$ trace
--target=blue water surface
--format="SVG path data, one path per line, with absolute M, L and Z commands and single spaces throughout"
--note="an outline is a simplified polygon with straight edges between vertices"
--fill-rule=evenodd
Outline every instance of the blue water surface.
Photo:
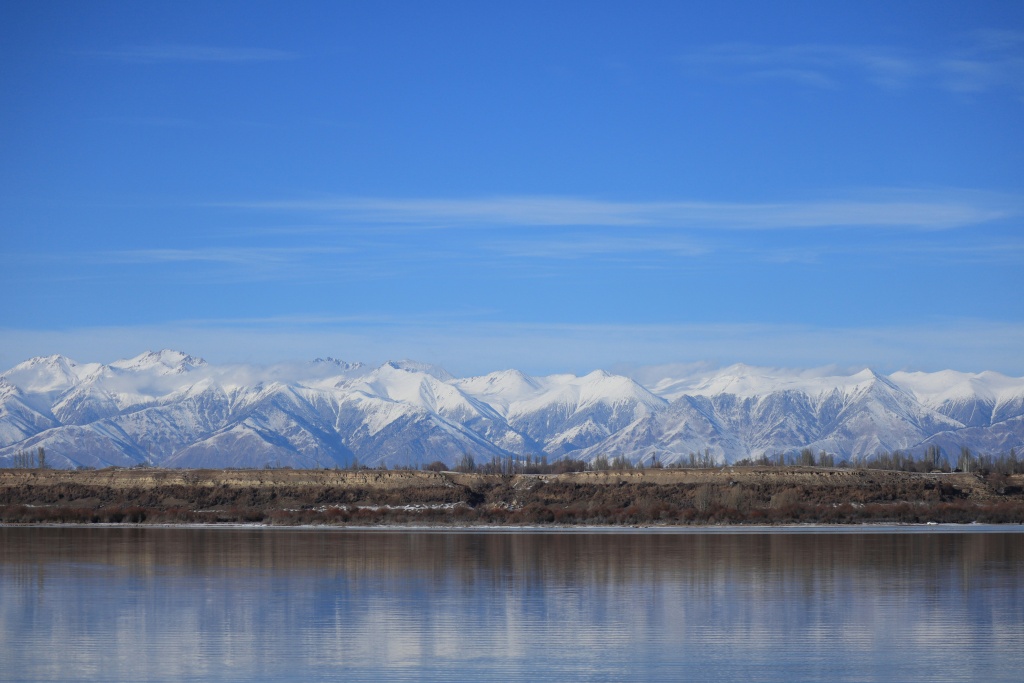
M 2 527 L 0 539 L 0 681 L 627 681 L 1020 681 L 1024 667 L 1024 538 L 1019 528 L 847 529 L 838 534 L 826 529 L 729 532 L 568 532 L 376 531 L 186 528 Z

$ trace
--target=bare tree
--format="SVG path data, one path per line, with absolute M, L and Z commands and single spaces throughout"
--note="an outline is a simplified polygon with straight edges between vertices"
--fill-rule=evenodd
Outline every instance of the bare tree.
M 455 469 L 460 472 L 476 472 L 476 464 L 475 459 L 471 453 L 466 452 L 459 461 Z

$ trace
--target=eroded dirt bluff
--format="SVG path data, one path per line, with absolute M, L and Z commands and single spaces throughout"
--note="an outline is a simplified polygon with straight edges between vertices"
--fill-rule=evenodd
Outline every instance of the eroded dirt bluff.
M 415 471 L 109 469 L 92 471 L 32 470 L 0 470 L 0 522 L 232 522 L 356 524 L 616 524 L 975 521 L 1024 522 L 1024 475 L 927 474 L 854 469 L 729 467 L 721 469 L 676 469 L 509 476 Z

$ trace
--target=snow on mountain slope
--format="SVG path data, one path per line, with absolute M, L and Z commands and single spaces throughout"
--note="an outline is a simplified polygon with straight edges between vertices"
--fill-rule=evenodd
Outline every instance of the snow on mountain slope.
M 350 454 L 343 445 L 332 427 L 333 411 L 326 414 L 309 400 L 319 396 L 321 392 L 283 384 L 275 383 L 266 387 L 240 406 L 239 412 L 243 419 L 234 421 L 234 425 L 242 424 L 265 439 L 302 457 L 328 465 L 340 464 L 350 459 Z
M 958 430 L 943 431 L 933 435 L 924 441 L 924 445 L 938 445 L 947 457 L 955 461 L 962 447 L 966 447 L 976 454 L 995 454 L 1006 453 L 1015 448 L 1019 456 L 1024 452 L 1022 435 L 1024 435 L 1024 415 L 1019 415 L 985 427 L 970 427 Z
M 166 349 L 157 352 L 148 351 L 130 359 L 119 360 L 109 364 L 109 368 L 134 372 L 150 372 L 160 375 L 181 374 L 199 367 L 203 367 L 207 365 L 205 360 L 188 355 L 178 351 Z
M 64 424 L 86 424 L 130 410 L 155 403 L 162 397 L 179 389 L 181 381 L 177 374 L 168 372 L 164 369 L 150 368 L 135 370 L 142 376 L 125 376 L 122 370 L 109 367 L 102 367 L 62 394 L 52 406 L 53 414 Z M 171 382 L 166 381 L 166 375 L 171 375 Z M 152 373 L 148 378 L 141 373 Z
M 115 466 L 129 467 L 141 463 L 152 463 L 121 431 L 108 425 L 93 424 L 84 426 L 65 426 L 41 432 L 25 440 L 0 449 L 0 461 L 11 462 L 17 452 L 23 450 L 34 452 L 39 447 L 45 448 L 47 465 L 57 468 L 72 468 L 80 466 L 100 467 Z
M 502 415 L 507 415 L 510 405 L 519 403 L 537 397 L 543 390 L 542 381 L 528 376 L 517 370 L 511 369 L 482 376 L 456 380 L 453 384 L 469 395 L 475 396 L 489 404 Z
M 1 374 L 0 378 L 17 387 L 27 394 L 42 394 L 50 396 L 66 391 L 101 367 L 99 363 L 92 363 L 80 365 L 69 358 L 59 355 L 53 355 L 45 357 L 35 357 L 17 365 Z
M 33 406 L 31 401 L 27 401 L 22 391 L 5 379 L 0 378 L 0 447 L 21 441 L 47 429 L 58 426 L 59 422 L 52 415 L 48 409 L 39 410 Z
M 663 410 L 668 404 L 629 378 L 609 374 L 603 371 L 595 371 L 582 377 L 567 374 L 536 378 L 507 373 L 499 377 L 492 375 L 467 381 L 463 386 L 469 390 L 476 390 L 498 405 L 511 427 L 543 446 L 543 451 L 558 456 L 594 445 L 620 429 L 649 413 Z
M 935 443 L 954 456 L 961 445 L 988 452 L 1024 447 L 1024 380 L 989 372 L 894 373 L 889 378 L 867 369 L 847 375 L 834 369 L 788 370 L 736 365 L 712 371 L 703 366 L 675 366 L 666 378 L 646 373 L 651 391 L 628 377 L 598 371 L 582 376 L 566 374 L 532 377 L 513 369 L 459 380 L 437 366 L 407 361 L 389 362 L 375 368 L 329 358 L 303 363 L 261 367 L 238 365 L 214 366 L 181 352 L 164 350 L 110 363 L 79 364 L 63 356 L 36 357 L 0 374 L 0 465 L 20 450 L 43 446 L 55 466 L 152 463 L 174 466 L 346 466 L 354 460 L 370 465 L 413 465 L 442 460 L 452 465 L 467 452 L 479 460 L 531 453 L 586 458 L 623 455 L 633 460 L 685 461 L 690 453 L 707 453 L 725 462 L 811 447 L 848 458 L 869 456 L 880 450 L 919 449 Z
M 384 364 L 371 373 L 353 383 L 351 388 L 398 402 L 418 407 L 426 411 L 444 414 L 465 415 L 482 413 L 497 416 L 494 410 L 486 403 L 474 400 L 462 393 L 457 387 L 423 371 L 402 366 L 392 361 Z
M 464 385 L 459 380 L 443 381 L 438 378 L 436 371 L 428 373 L 407 364 L 384 363 L 380 368 L 349 385 L 349 389 L 395 402 L 404 406 L 416 407 L 425 414 L 434 415 L 461 431 L 464 427 L 492 444 L 503 454 L 507 452 L 523 453 L 540 448 L 531 439 L 510 426 L 504 415 L 489 402 L 466 391 Z M 382 410 L 377 415 L 396 415 L 392 410 Z M 385 426 L 380 423 L 377 432 Z
M 334 464 L 329 460 L 322 460 L 313 453 L 298 451 L 283 437 L 254 424 L 243 421 L 182 449 L 163 463 L 168 467 L 205 468 L 232 467 L 260 468 L 265 466 L 303 468 L 317 468 Z
M 726 394 L 746 398 L 787 391 L 797 392 L 813 396 L 832 393 L 837 390 L 847 393 L 856 391 L 863 384 L 873 381 L 879 376 L 868 368 L 852 374 L 836 374 L 834 369 L 799 370 L 758 367 L 741 364 L 736 364 L 722 369 L 698 372 L 680 377 L 666 377 L 652 383 L 652 392 L 670 401 L 685 395 L 692 396 L 716 396 Z
M 361 363 L 351 363 L 329 357 L 315 359 L 305 368 L 306 372 L 292 372 L 291 382 L 309 387 L 325 389 L 339 387 L 352 380 L 360 378 L 374 370 Z M 281 381 L 287 381 L 286 373 L 282 369 L 275 378 Z
M 745 457 L 746 451 L 738 442 L 734 435 L 728 434 L 709 412 L 705 401 L 692 397 L 681 397 L 661 411 L 646 414 L 599 442 L 582 449 L 573 456 L 589 461 L 599 456 L 612 458 L 622 456 L 634 462 L 645 462 L 649 464 L 655 459 L 664 464 L 686 462 L 690 453 L 703 453 L 706 448 L 717 461 L 732 461 Z
M 657 413 L 585 450 L 584 458 L 614 452 L 638 461 L 655 455 L 664 463 L 671 463 L 708 449 L 718 461 L 733 462 L 740 459 L 796 451 L 804 447 L 826 451 L 847 458 L 869 456 L 879 451 L 912 448 L 939 431 L 960 428 L 963 424 L 920 405 L 887 378 L 868 370 L 840 377 L 807 373 L 782 376 L 747 366 L 735 366 L 711 375 L 685 380 L 692 393 L 679 395 L 666 412 Z M 670 396 L 682 386 L 677 377 L 659 386 Z
M 892 381 L 913 395 L 920 403 L 969 427 L 983 427 L 1024 414 L 1024 378 L 1014 378 L 990 371 L 974 374 L 948 370 L 932 373 L 912 372 L 898 372 L 891 375 Z
M 1007 398 L 1024 395 L 1024 377 L 1016 378 L 989 371 L 978 373 L 967 373 L 948 370 L 930 373 L 918 372 L 895 372 L 889 377 L 894 383 L 912 392 L 920 402 L 930 405 L 939 405 L 948 401 L 980 398 L 996 403 Z
M 964 425 L 915 402 L 914 398 L 883 376 L 871 373 L 874 378 L 840 395 L 838 390 L 829 396 L 829 415 L 835 414 L 831 423 L 825 423 L 819 438 L 808 445 L 813 449 L 826 451 L 848 457 L 865 457 L 880 451 L 891 451 L 897 449 L 909 449 L 919 445 L 929 436 L 939 431 L 960 428 Z
M 32 360 L 41 362 L 12 374 L 12 378 L 27 379 L 26 390 L 36 394 L 44 394 L 53 401 L 49 408 L 60 423 L 84 425 L 145 405 L 154 403 L 162 397 L 179 389 L 189 381 L 185 373 L 207 366 L 206 361 L 176 351 L 165 350 L 158 352 L 147 352 L 131 359 L 116 361 L 108 365 L 92 364 L 81 366 L 70 360 L 59 356 Z
M 384 365 L 394 368 L 430 375 L 444 382 L 448 382 L 455 379 L 447 370 L 437 365 L 405 359 L 398 361 L 390 361 Z
M 480 460 L 507 455 L 507 451 L 465 426 L 450 423 L 439 416 L 422 410 L 405 408 L 398 404 L 375 397 L 361 396 L 343 402 L 337 421 L 337 431 L 342 435 L 345 444 L 356 456 L 361 463 L 373 466 L 387 464 L 392 466 L 425 464 L 439 459 L 453 465 L 465 454 L 470 454 Z M 376 417 L 380 411 L 389 412 L 387 419 L 375 422 L 366 417 Z
M 206 387 L 205 389 L 183 392 L 140 409 L 122 413 L 105 419 L 104 421 L 119 428 L 147 457 L 156 462 L 163 461 L 187 446 L 205 438 L 228 424 L 232 416 L 234 403 L 231 397 L 219 387 Z

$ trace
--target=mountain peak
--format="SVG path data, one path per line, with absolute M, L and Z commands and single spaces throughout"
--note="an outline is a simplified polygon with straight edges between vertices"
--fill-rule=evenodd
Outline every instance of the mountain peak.
M 310 365 L 318 367 L 333 367 L 342 370 L 356 370 L 363 367 L 363 363 L 352 363 L 329 356 L 325 357 L 318 357 L 309 362 Z
M 168 349 L 164 349 L 156 352 L 148 351 L 129 359 L 124 359 L 113 362 L 108 366 L 116 369 L 135 372 L 156 370 L 159 374 L 179 374 L 187 372 L 196 368 L 206 366 L 207 362 L 203 359 L 192 356 L 179 351 Z
M 43 366 L 55 368 L 73 368 L 77 366 L 77 362 L 65 356 L 58 354 L 53 354 L 48 356 L 37 356 L 29 359 L 15 366 L 12 370 L 35 368 Z
M 0 376 L 21 389 L 30 392 L 45 392 L 63 391 L 74 385 L 96 365 L 81 366 L 73 360 L 63 355 L 55 354 L 54 355 L 34 357 L 15 366 Z
M 606 379 L 614 376 L 602 369 L 596 369 L 581 378 L 587 380 L 594 380 L 594 381 Z
M 448 382 L 454 380 L 454 376 L 438 365 L 405 359 L 396 361 L 389 360 L 382 365 L 381 368 L 387 367 L 393 369 L 409 372 L 415 372 L 427 374 L 443 382 Z
M 312 360 L 310 364 L 322 364 L 335 365 L 343 367 L 348 367 L 351 365 L 345 361 L 329 356 L 325 357 L 318 357 Z
M 516 369 L 508 369 L 490 373 L 486 375 L 458 380 L 457 384 L 474 395 L 489 396 L 501 396 L 505 398 L 505 402 L 521 399 L 532 394 L 540 389 L 540 385 L 537 380 Z
M 886 379 L 874 370 L 866 367 L 863 369 L 849 376 L 850 378 L 859 381 L 881 380 L 882 379 Z

